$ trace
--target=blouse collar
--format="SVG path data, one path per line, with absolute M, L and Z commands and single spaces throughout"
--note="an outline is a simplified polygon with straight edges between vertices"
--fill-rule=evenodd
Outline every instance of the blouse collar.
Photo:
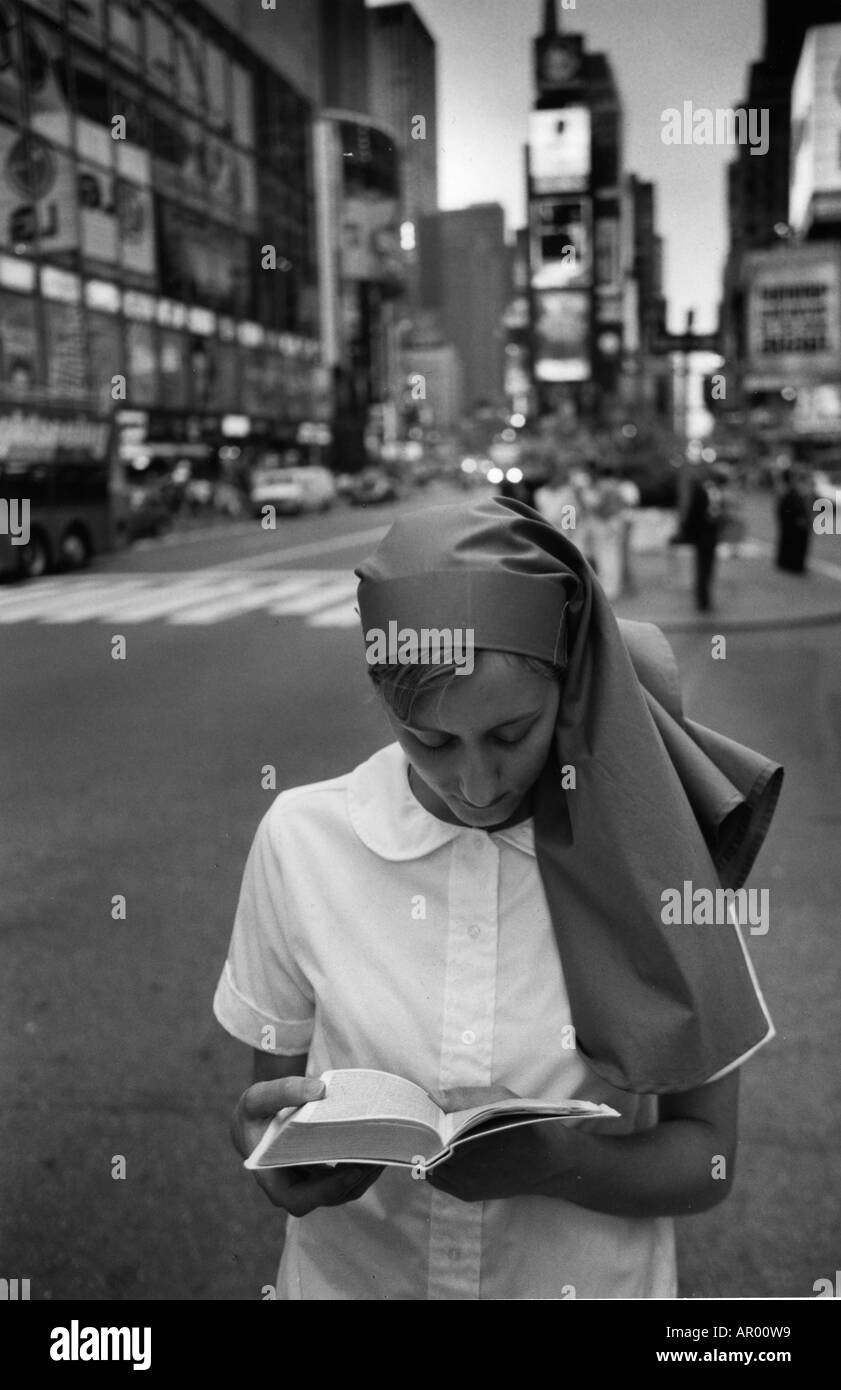
M 491 833 L 448 823 L 431 814 L 415 799 L 408 782 L 408 761 L 400 744 L 396 742 L 380 750 L 353 771 L 348 780 L 348 812 L 353 829 L 365 846 L 386 860 L 401 861 L 420 858 L 462 836 Z M 501 840 L 535 857 L 533 821 L 529 819 L 505 830 L 492 832 L 492 839 Z

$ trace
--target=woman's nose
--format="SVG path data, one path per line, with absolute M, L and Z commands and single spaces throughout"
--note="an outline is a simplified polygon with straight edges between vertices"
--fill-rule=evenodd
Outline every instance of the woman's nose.
M 465 801 L 476 807 L 483 807 L 498 801 L 502 793 L 496 771 L 486 759 L 473 759 L 465 762 L 460 771 L 460 794 Z

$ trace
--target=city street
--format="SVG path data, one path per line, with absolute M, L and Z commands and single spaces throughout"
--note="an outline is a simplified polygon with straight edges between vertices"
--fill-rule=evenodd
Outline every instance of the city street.
M 283 1221 L 241 1167 L 228 1138 L 228 1116 L 250 1073 L 250 1055 L 217 1026 L 210 1005 L 224 959 L 243 865 L 257 823 L 275 793 L 262 787 L 267 765 L 276 768 L 277 790 L 340 774 L 389 740 L 364 669 L 351 572 L 396 514 L 391 506 L 281 522 L 273 534 L 253 522 L 168 538 L 101 561 L 88 573 L 0 588 L 0 705 L 3 711 L 2 782 L 8 831 L 2 853 L 4 964 L 2 975 L 2 1245 L 4 1273 L 30 1279 L 32 1299 L 259 1299 L 275 1279 Z M 837 968 L 841 746 L 841 622 L 775 626 L 766 602 L 762 628 L 741 623 L 728 635 L 726 660 L 712 660 L 709 631 L 728 634 L 726 612 L 711 626 L 671 634 L 691 716 L 763 751 L 788 767 L 781 806 L 750 883 L 771 889 L 770 931 L 748 942 L 778 1035 L 744 1070 L 741 1145 L 735 1190 L 726 1205 L 681 1224 L 683 1296 L 813 1297 L 816 1280 L 836 1278 L 841 1180 L 837 1059 L 841 1038 Z M 808 618 L 810 584 L 841 588 L 828 572 L 841 564 L 840 539 L 826 536 L 814 548 L 827 572 L 821 580 L 775 575 L 769 593 L 800 584 L 799 608 Z M 637 617 L 664 600 L 645 581 L 632 606 Z M 747 561 L 758 595 L 772 561 L 762 555 Z M 125 660 L 111 658 L 116 636 L 126 639 Z M 125 898 L 125 920 L 111 915 L 116 896 Z M 412 506 L 442 499 L 423 493 Z

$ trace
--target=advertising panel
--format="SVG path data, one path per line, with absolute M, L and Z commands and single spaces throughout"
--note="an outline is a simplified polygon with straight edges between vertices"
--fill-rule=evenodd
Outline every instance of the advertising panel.
M 805 232 L 814 220 L 841 218 L 841 36 L 841 23 L 814 28 L 807 33 L 792 91 L 792 147 L 789 220 L 796 232 Z
M 2 292 L 0 296 L 0 392 L 18 397 L 25 397 L 37 382 L 39 374 L 38 349 L 38 336 L 35 300 L 30 297 Z
M 160 402 L 164 407 L 172 409 L 184 409 L 188 407 L 187 366 L 188 344 L 185 335 L 173 330 L 160 330 L 159 339 Z
M 87 393 L 87 362 L 84 313 L 79 305 L 44 302 L 48 379 L 48 390 L 53 397 L 83 399 Z
M 841 369 L 841 250 L 831 242 L 750 254 L 746 259 L 748 310 L 748 366 L 755 381 L 748 380 L 748 390 L 766 389 L 766 385 L 756 385 L 757 378 L 772 389 L 828 377 L 837 379 Z
M 595 271 L 597 291 L 601 294 L 610 295 L 620 294 L 622 289 L 621 262 L 621 235 L 619 218 L 599 218 L 595 222 Z
M 792 416 L 794 429 L 799 434 L 807 434 L 831 438 L 841 438 L 841 383 L 826 383 L 818 386 L 800 388 Z
M 590 285 L 593 267 L 589 200 L 555 196 L 545 196 L 532 201 L 532 286 L 538 290 L 558 288 L 584 288 Z
M 377 195 L 374 191 L 367 195 L 344 196 L 342 204 L 341 247 L 341 264 L 343 278 L 353 281 L 401 284 L 403 279 L 403 267 L 400 249 L 400 208 L 398 200 Z
M 112 385 L 113 375 L 124 373 L 122 328 L 119 320 L 110 314 L 89 311 L 88 317 L 90 368 L 90 389 L 99 410 L 106 412 L 113 408 Z
M 538 292 L 535 296 L 535 335 L 534 348 L 535 372 L 538 379 L 547 382 L 566 382 L 589 380 L 589 338 L 590 318 L 589 295 L 583 291 L 551 290 Z
M 78 247 L 76 180 L 73 164 L 68 155 L 49 145 L 36 134 L 19 134 L 9 126 L 0 126 L 0 244 L 32 246 L 39 234 L 43 254 L 52 255 Z
M 30 17 L 26 27 L 26 64 L 29 78 L 30 122 L 33 130 L 58 144 L 69 146 L 71 142 L 71 122 L 61 36 Z
M 157 359 L 154 326 L 139 322 L 127 322 L 125 326 L 126 334 L 126 371 L 128 396 L 132 405 L 153 405 L 157 403 Z
M 116 263 L 118 252 L 116 180 L 113 171 L 80 159 L 78 167 L 78 179 L 82 248 L 84 255 L 111 264 Z
M 583 191 L 587 189 L 591 167 L 591 119 L 588 107 L 571 106 L 562 109 L 531 112 L 529 126 L 529 168 L 532 191 L 534 195 Z

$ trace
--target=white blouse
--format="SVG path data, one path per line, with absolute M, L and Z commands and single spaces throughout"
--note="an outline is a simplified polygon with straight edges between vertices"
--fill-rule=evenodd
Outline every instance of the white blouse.
M 348 775 L 281 793 L 260 823 L 246 866 L 230 949 L 213 1004 L 224 1029 L 249 1046 L 282 1055 L 308 1053 L 308 1075 L 342 1067 L 369 1067 L 400 1074 L 428 1089 L 502 1084 L 524 1097 L 608 1102 L 623 1118 L 592 1122 L 600 1133 L 625 1133 L 650 1127 L 656 1121 L 656 1100 L 617 1091 L 592 1072 L 575 1050 L 568 998 L 535 856 L 532 821 L 494 833 L 444 823 L 422 808 L 409 788 L 406 756 L 396 743 L 380 751 Z M 529 1196 L 467 1204 L 412 1178 L 407 1170 L 387 1169 L 361 1200 L 290 1220 L 276 1288 L 279 1299 L 536 1300 L 675 1297 L 674 1223 L 668 1218 L 629 1218 L 595 1213 L 555 1198 Z

